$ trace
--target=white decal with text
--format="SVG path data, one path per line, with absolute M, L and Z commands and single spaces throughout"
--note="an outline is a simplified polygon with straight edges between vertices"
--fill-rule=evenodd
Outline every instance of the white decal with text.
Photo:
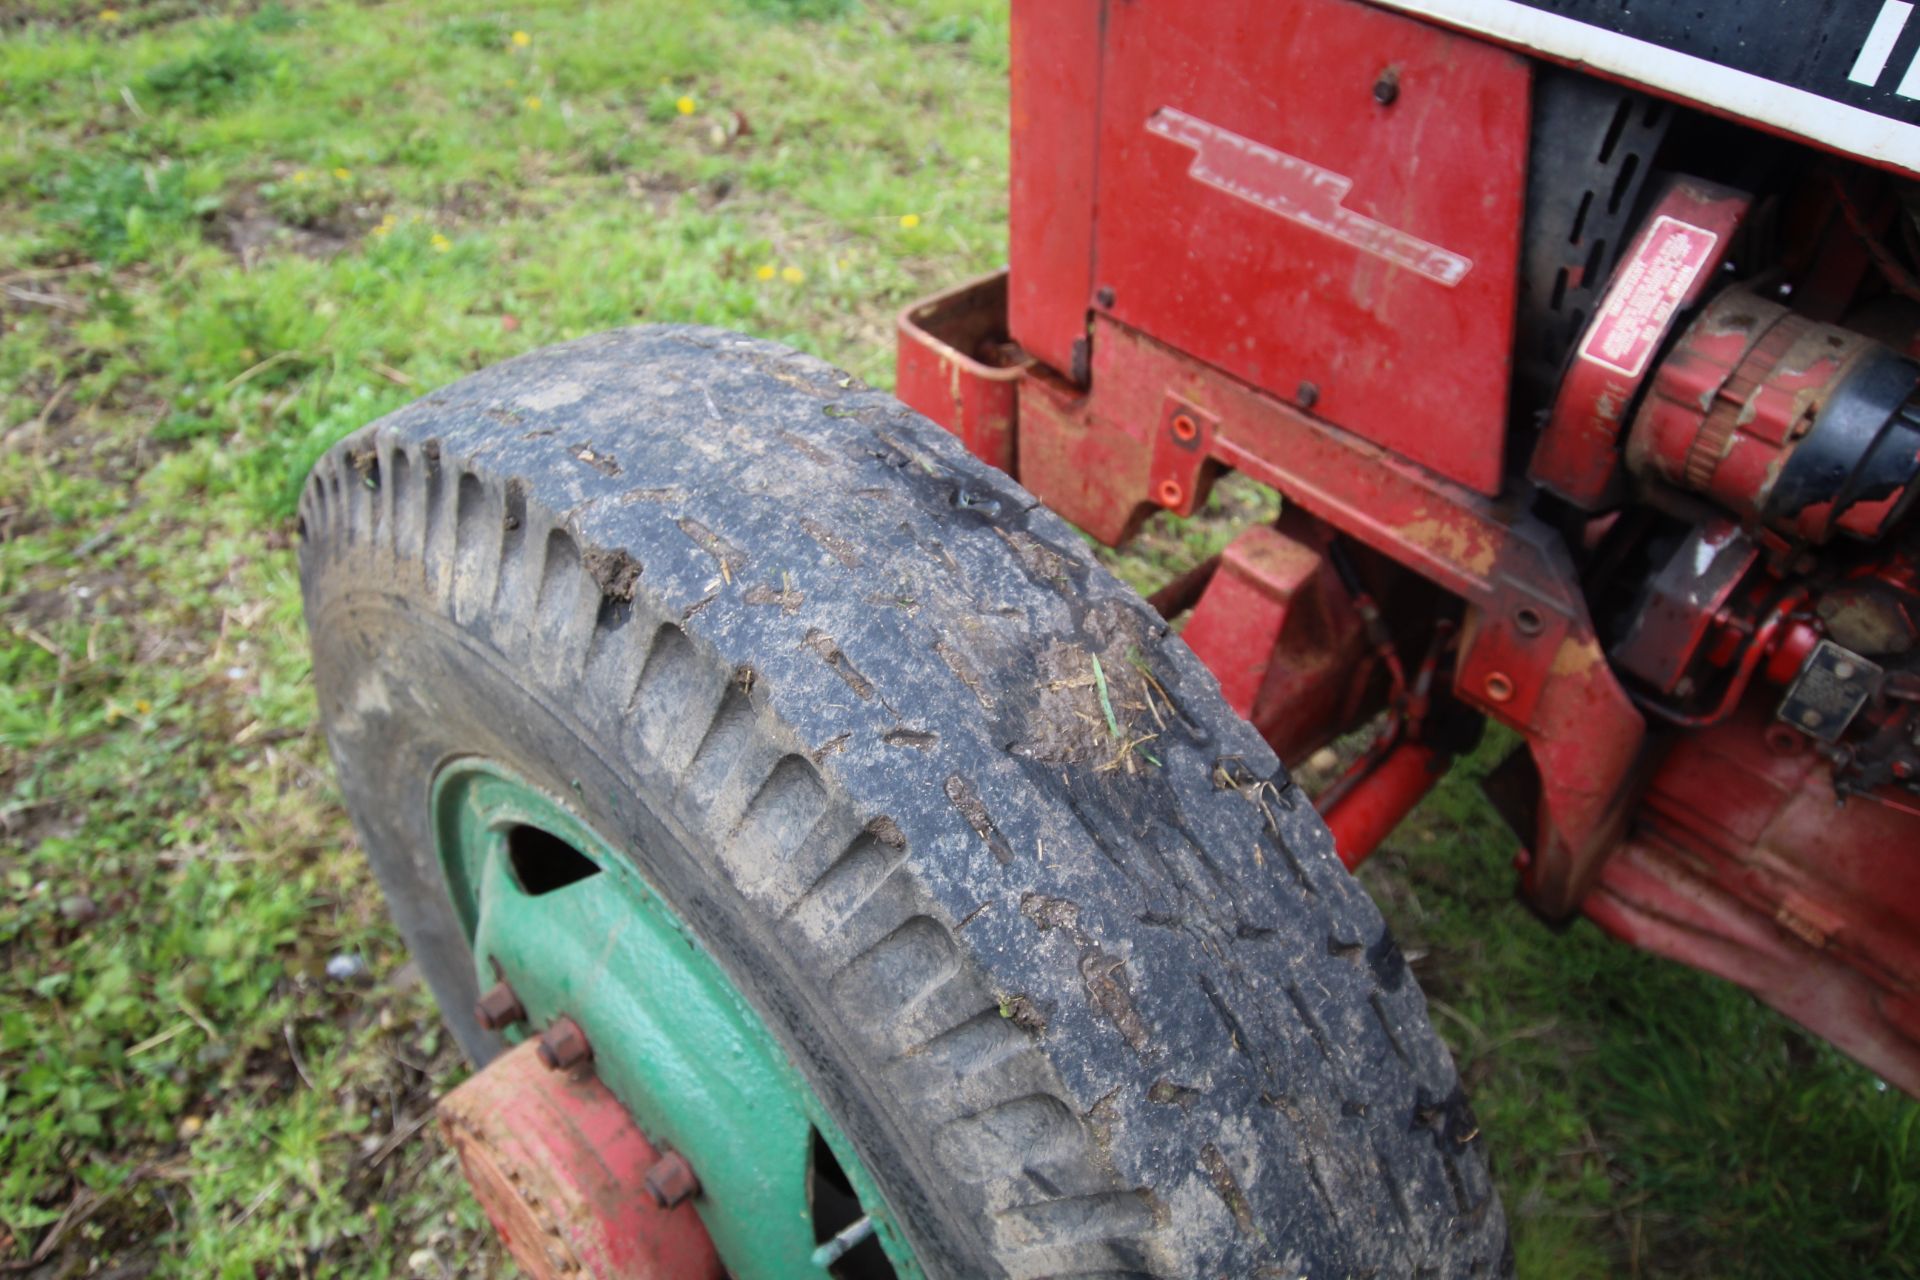
M 1411 270 L 1448 287 L 1456 286 L 1474 264 L 1467 258 L 1343 207 L 1352 186 L 1352 179 L 1254 141 L 1170 107 L 1160 108 L 1146 123 L 1148 131 L 1196 151 L 1188 172 L 1191 177 L 1275 214 Z

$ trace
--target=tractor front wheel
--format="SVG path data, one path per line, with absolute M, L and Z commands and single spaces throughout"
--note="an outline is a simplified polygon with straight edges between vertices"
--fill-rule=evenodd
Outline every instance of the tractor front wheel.
M 1494 1275 L 1505 1265 L 1505 1229 L 1451 1061 L 1429 1026 L 1422 996 L 1373 905 L 1340 866 L 1315 812 L 1177 637 L 1023 489 L 887 396 L 788 349 L 705 329 L 655 328 L 603 334 L 490 368 L 354 434 L 317 464 L 300 507 L 302 575 L 320 707 L 345 798 L 393 912 L 457 1035 L 477 1063 L 526 1035 L 583 1036 L 594 1072 L 651 1142 L 686 1159 L 713 1249 L 732 1276 L 1229 1276 Z M 815 1246 L 865 1217 L 874 1235 L 838 1262 L 813 1262 Z

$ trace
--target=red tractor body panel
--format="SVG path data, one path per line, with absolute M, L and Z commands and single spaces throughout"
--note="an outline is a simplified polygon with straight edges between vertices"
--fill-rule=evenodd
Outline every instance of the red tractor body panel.
M 1528 127 L 1529 64 L 1495 47 L 1345 0 L 1305 0 L 1283 6 L 1239 0 L 1201 6 L 1113 5 L 1096 43 L 1085 45 L 1085 5 L 1028 10 L 1021 35 L 1051 68 L 1060 47 L 1098 56 L 1097 157 L 1090 186 L 1081 172 L 1087 138 L 1054 118 L 1015 111 L 1014 208 L 1045 186 L 1051 196 L 1014 220 L 1010 256 L 1020 296 L 1067 300 L 1013 313 L 1013 337 L 1035 353 L 1067 351 L 1085 335 L 1088 306 L 1250 383 L 1273 391 L 1482 494 L 1498 492 L 1502 467 Z M 1082 66 L 1065 83 L 1078 90 L 1090 79 Z M 1084 191 L 1090 210 L 1069 207 Z
M 1023 348 L 1052 369 L 1077 372 L 1084 381 L 1087 363 L 1086 316 L 1092 301 L 1092 239 L 1104 4 L 1015 5 L 1011 15 L 1011 42 L 1018 51 L 1010 73 L 1010 115 L 1015 144 L 1010 173 L 1009 236 L 1027 266 L 1011 276 L 1008 309 L 1011 329 L 1023 334 Z

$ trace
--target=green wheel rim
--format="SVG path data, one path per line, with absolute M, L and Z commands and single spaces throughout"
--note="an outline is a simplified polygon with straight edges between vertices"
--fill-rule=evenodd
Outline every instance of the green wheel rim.
M 593 1045 L 595 1071 L 657 1146 L 683 1153 L 702 1180 L 696 1207 L 725 1266 L 737 1280 L 774 1280 L 825 1273 L 810 1260 L 817 1243 L 815 1196 L 823 1187 L 815 1162 L 821 1142 L 831 1154 L 900 1280 L 922 1275 L 874 1185 L 848 1141 L 761 1018 L 627 855 L 605 841 L 563 802 L 494 762 L 469 758 L 450 762 L 436 777 L 430 799 L 435 846 L 483 988 L 504 977 L 514 988 L 534 1028 L 571 1015 Z M 841 1206 L 828 1226 L 851 1214 Z

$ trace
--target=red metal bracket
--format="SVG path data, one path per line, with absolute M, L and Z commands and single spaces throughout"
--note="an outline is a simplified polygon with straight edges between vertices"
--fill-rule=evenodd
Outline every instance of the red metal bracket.
M 972 454 L 1009 473 L 1015 471 L 1017 385 L 1028 360 L 1005 336 L 1008 276 L 1005 270 L 967 282 L 901 310 L 897 319 L 896 396 L 961 439 Z
M 1209 449 L 1218 430 L 1218 417 L 1199 405 L 1170 394 L 1163 403 L 1159 430 L 1155 437 L 1153 461 L 1149 479 L 1154 500 L 1178 516 L 1188 516 L 1204 505 L 1214 475 L 1221 468 L 1209 459 Z
M 1104 542 L 1129 536 L 1152 499 L 1152 479 L 1171 427 L 1135 416 L 1140 406 L 1190 405 L 1212 417 L 1203 432 L 1207 457 L 1276 488 L 1288 503 L 1462 598 L 1470 608 L 1455 687 L 1462 699 L 1526 734 L 1541 777 L 1540 825 L 1522 883 L 1535 907 L 1553 917 L 1571 913 L 1627 817 L 1646 725 L 1604 660 L 1567 551 L 1554 530 L 1107 319 L 1095 319 L 1093 390 L 1084 393 L 1037 373 L 1021 381 L 1021 480 L 1064 517 Z
M 1298 759 L 1343 729 L 1360 702 L 1366 674 L 1363 622 L 1321 549 L 1280 529 L 1260 525 L 1242 532 L 1221 554 L 1219 566 L 1197 604 L 1182 637 L 1220 681 L 1222 692 L 1233 709 L 1260 729 L 1283 759 Z

